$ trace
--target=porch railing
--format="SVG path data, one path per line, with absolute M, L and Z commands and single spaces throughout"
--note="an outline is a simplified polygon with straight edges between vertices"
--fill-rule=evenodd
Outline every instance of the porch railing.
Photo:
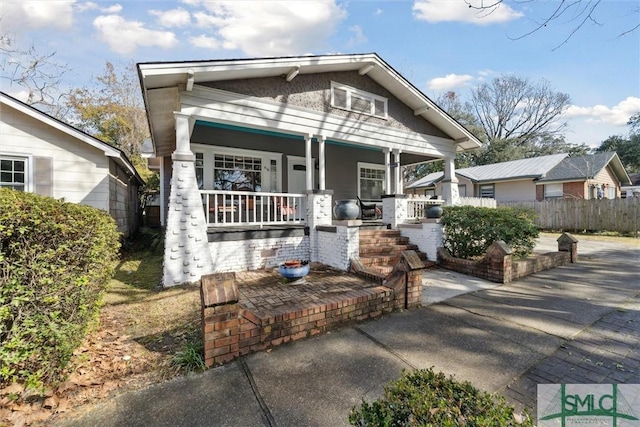
M 208 225 L 213 226 L 246 226 L 250 225 L 257 226 L 285 224 L 306 224 L 306 204 L 307 196 L 302 194 L 235 191 L 201 190 L 201 194 Z
M 425 218 L 426 214 L 426 210 L 429 206 L 438 205 L 438 206 L 443 204 L 445 200 L 439 199 L 431 199 L 427 197 L 408 198 L 407 209 L 407 219 L 409 221 L 418 219 Z

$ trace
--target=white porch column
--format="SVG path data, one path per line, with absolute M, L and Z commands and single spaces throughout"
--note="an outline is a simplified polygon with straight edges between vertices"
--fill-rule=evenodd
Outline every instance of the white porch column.
M 306 177 L 306 190 L 309 191 L 313 190 L 313 162 L 311 144 L 312 140 L 312 136 L 313 135 L 309 134 L 305 136 L 305 155 Z
M 198 188 L 195 171 L 195 156 L 190 149 L 190 137 L 194 122 L 190 116 L 177 111 L 175 115 L 176 141 L 176 150 L 172 155 L 173 168 L 170 189 L 165 240 L 163 275 L 163 286 L 167 287 L 180 284 L 196 282 L 200 280 L 203 275 L 213 272 L 214 266 L 208 243 L 206 219 L 201 196 Z
M 321 135 L 318 135 L 317 138 L 319 146 L 319 190 L 322 191 L 326 190 L 325 185 L 325 137 Z
M 391 168 L 390 153 L 390 149 L 386 148 L 384 150 L 385 176 L 385 194 L 394 194 L 392 193 L 391 184 Z
M 391 194 L 402 194 L 402 178 L 400 162 L 400 156 L 401 150 L 393 150 L 394 158 L 395 170 L 394 192 Z
M 444 204 L 450 206 L 457 205 L 460 203 L 460 199 L 458 187 L 458 180 L 455 173 L 455 156 L 446 156 L 444 164 L 445 168 L 444 173 L 444 177 L 442 183 L 442 195 L 445 200 Z

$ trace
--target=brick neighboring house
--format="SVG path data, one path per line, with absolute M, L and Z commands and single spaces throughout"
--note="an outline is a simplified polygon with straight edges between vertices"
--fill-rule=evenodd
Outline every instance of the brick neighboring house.
M 579 198 L 583 199 L 606 198 L 621 198 L 621 186 L 631 182 L 616 152 L 604 152 L 577 157 L 571 157 L 565 153 L 460 169 L 456 170 L 460 195 L 495 198 L 497 202 L 526 201 L 540 201 L 553 198 Z M 445 176 L 441 171 L 428 175 L 406 186 L 407 192 L 425 195 L 441 195 L 440 181 Z
M 359 198 L 381 205 L 383 222 L 394 227 L 406 217 L 407 203 L 403 189 L 401 166 L 439 159 L 445 160 L 445 176 L 442 185 L 445 202 L 454 204 L 458 197 L 454 164 L 455 153 L 480 147 L 480 141 L 374 53 L 366 54 L 143 63 L 137 65 L 152 136 L 152 154 L 160 164 L 161 190 L 161 222 L 166 230 L 163 286 L 198 281 L 203 274 L 271 267 L 290 258 L 300 258 L 345 268 L 357 253 L 358 228 L 332 221 L 333 200 Z
M 139 225 L 140 212 L 138 189 L 144 182 L 123 152 L 71 126 L 0 91 L 0 185 L 69 201 L 92 206 L 107 212 L 115 219 L 120 232 L 127 237 L 136 231 Z

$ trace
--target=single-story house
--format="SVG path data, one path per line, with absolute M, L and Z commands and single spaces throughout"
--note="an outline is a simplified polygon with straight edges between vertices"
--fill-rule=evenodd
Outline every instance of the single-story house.
M 113 216 L 121 233 L 126 237 L 137 231 L 140 215 L 138 189 L 144 182 L 123 152 L 55 118 L 0 91 L 0 186 L 13 188 L 22 191 L 32 192 L 70 202 L 88 205 L 104 210 Z
M 629 174 L 630 180 L 630 185 L 626 185 L 621 188 L 622 193 L 622 197 L 625 198 L 640 197 L 640 173 L 635 173 L 630 175 Z
M 495 198 L 497 202 L 520 201 L 540 201 L 552 198 L 579 198 L 583 199 L 604 198 L 621 198 L 621 186 L 631 182 L 616 152 L 605 152 L 576 157 L 571 157 L 567 154 L 556 154 L 474 167 L 456 169 L 460 196 Z M 444 177 L 444 172 L 434 172 L 406 186 L 407 193 L 431 196 L 441 194 L 440 182 Z
M 475 137 L 377 55 L 371 54 L 309 56 L 180 62 L 150 62 L 137 65 L 152 136 L 152 156 L 159 158 L 161 186 L 161 222 L 166 228 L 164 286 L 196 281 L 204 274 L 272 266 L 292 256 L 320 262 L 318 229 L 331 224 L 333 200 L 361 198 L 366 201 L 384 202 L 385 196 L 403 196 L 401 166 L 438 159 L 445 159 L 444 200 L 452 204 L 457 196 L 453 161 L 457 152 L 474 149 L 482 145 Z M 383 209 L 383 220 L 391 224 L 394 209 Z

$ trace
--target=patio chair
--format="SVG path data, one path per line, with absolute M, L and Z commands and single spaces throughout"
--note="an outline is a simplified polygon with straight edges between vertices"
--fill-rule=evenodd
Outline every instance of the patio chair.
M 378 210 L 379 210 L 375 204 L 365 204 L 358 196 L 357 198 L 358 202 L 361 212 L 361 219 L 365 220 L 366 219 L 375 219 L 377 218 Z

